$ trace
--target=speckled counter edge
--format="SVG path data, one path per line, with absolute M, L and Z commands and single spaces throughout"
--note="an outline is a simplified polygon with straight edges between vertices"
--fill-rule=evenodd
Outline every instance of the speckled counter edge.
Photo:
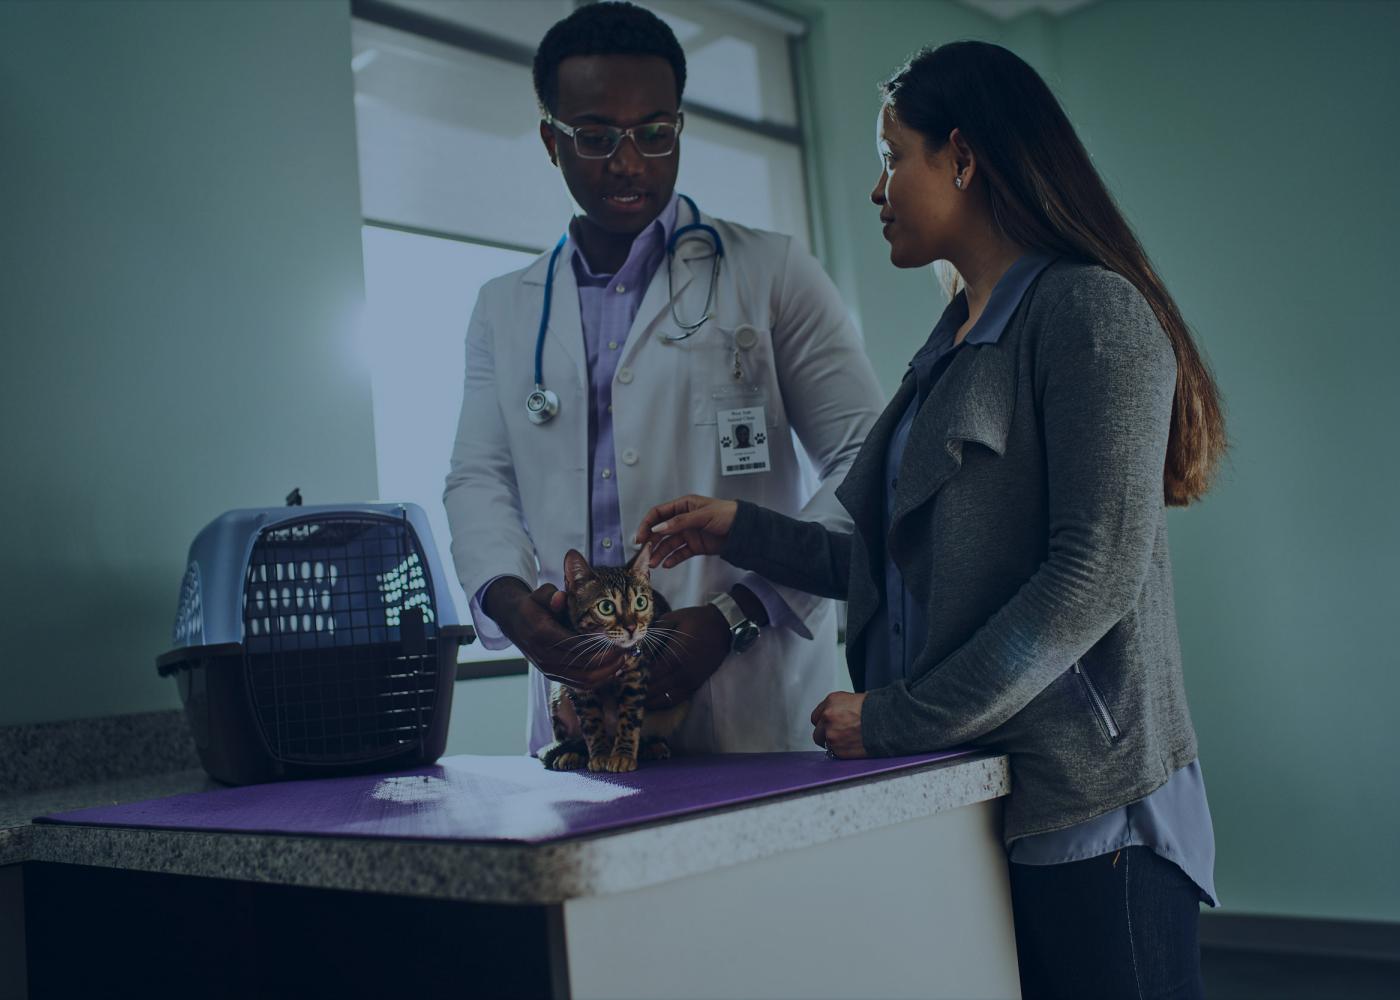
M 178 709 L 36 724 L 0 727 L 0 796 L 13 796 L 80 783 L 91 783 L 178 771 L 200 766 L 183 711 Z
M 27 825 L 5 829 L 0 829 L 0 866 L 18 863 L 28 860 L 31 852 L 31 842 L 32 826 Z
M 911 773 L 803 793 L 614 833 L 544 845 L 512 845 L 451 842 L 232 834 L 42 824 L 30 829 L 29 857 L 33 860 L 302 886 L 498 903 L 539 904 L 626 891 L 772 855 L 994 799 L 1009 792 L 1009 769 L 1005 756 L 993 755 L 956 760 Z

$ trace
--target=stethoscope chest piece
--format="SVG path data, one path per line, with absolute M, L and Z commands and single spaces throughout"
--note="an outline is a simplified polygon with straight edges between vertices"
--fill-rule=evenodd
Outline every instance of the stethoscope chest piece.
M 559 398 L 554 391 L 538 387 L 527 396 L 526 404 L 527 416 L 532 423 L 539 425 L 549 422 L 559 411 Z

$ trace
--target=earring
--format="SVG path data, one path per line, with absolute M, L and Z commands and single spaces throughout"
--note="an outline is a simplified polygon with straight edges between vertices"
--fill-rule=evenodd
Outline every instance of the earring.
M 963 181 L 961 176 L 955 177 L 955 188 L 961 189 L 963 185 Z

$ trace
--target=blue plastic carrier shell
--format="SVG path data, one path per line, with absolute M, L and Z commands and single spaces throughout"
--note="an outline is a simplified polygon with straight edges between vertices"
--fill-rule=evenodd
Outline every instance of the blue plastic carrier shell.
M 170 650 L 156 660 L 161 675 L 175 675 L 202 762 L 213 777 L 231 784 L 417 766 L 437 759 L 445 748 L 458 646 L 475 638 L 471 628 L 460 624 L 424 511 L 413 503 L 365 503 L 232 510 L 211 522 L 192 543 L 179 597 Z

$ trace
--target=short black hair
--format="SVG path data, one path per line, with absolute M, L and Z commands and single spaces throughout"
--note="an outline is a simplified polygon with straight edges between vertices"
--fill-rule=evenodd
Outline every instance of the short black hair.
M 683 51 L 671 28 L 651 11 L 627 2 L 608 0 L 583 6 L 553 25 L 545 35 L 535 53 L 533 67 L 534 86 L 541 109 L 552 114 L 557 107 L 558 87 L 558 66 L 567 57 L 592 55 L 632 55 L 661 57 L 670 64 L 675 78 L 677 100 L 681 99 L 686 79 L 686 65 Z

